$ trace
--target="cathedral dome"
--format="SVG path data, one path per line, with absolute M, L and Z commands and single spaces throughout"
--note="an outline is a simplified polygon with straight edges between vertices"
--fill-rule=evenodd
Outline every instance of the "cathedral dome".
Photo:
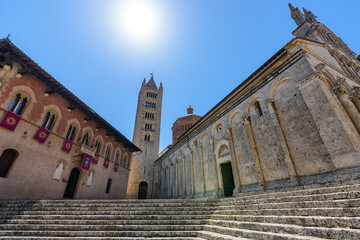
M 187 115 L 181 117 L 177 119 L 174 123 L 172 128 L 173 136 L 173 145 L 183 134 L 184 133 L 194 125 L 201 117 L 201 116 L 193 114 L 193 109 L 190 104 L 189 108 L 187 108 Z

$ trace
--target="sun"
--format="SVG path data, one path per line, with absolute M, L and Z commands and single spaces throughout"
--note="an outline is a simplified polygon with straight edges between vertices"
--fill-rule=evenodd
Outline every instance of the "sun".
M 122 3 L 119 7 L 120 11 L 119 12 L 119 17 L 121 29 L 123 30 L 123 33 L 137 40 L 142 39 L 149 37 L 157 32 L 159 26 L 159 21 L 154 7 L 149 0 L 133 0 L 127 1 Z

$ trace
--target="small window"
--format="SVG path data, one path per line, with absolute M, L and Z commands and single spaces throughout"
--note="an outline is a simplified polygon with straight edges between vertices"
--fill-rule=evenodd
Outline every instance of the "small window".
M 95 145 L 95 150 L 97 154 L 100 154 L 101 144 L 100 140 L 96 140 Z
M 54 113 L 49 112 L 48 111 L 46 115 L 41 126 L 49 130 L 51 130 L 55 121 L 55 117 L 56 117 Z
M 111 151 L 111 147 L 109 145 L 106 149 L 105 158 L 109 158 L 110 156 Z
M 255 107 L 257 112 L 258 116 L 262 116 L 263 114 L 263 112 L 260 104 L 257 100 L 254 104 Z
M 86 132 L 83 138 L 82 143 L 84 145 L 88 146 L 89 142 L 89 134 L 90 133 Z
M 14 98 L 11 103 L 9 107 L 8 106 L 8 111 L 14 112 L 15 114 L 20 115 L 22 114 L 25 107 L 29 99 L 20 93 L 18 93 Z
M 146 134 L 144 138 L 145 141 L 150 141 L 150 135 Z
M 73 141 L 75 135 L 76 129 L 76 128 L 72 123 L 69 127 L 68 131 L 66 135 L 66 139 L 72 140 Z
M 17 158 L 18 157 L 18 153 L 16 150 L 12 149 L 8 149 L 4 150 L 0 158 L 0 177 L 7 177 L 9 171 L 14 162 Z
M 106 193 L 110 193 L 111 183 L 112 183 L 112 179 L 108 179 L 106 190 Z

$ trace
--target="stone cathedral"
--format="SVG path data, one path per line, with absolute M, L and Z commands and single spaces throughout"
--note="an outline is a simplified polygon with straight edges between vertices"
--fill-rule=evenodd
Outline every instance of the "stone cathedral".
M 190 198 L 235 196 L 243 192 L 264 190 L 335 181 L 341 176 L 354 176 L 358 173 L 360 164 L 360 59 L 348 46 L 324 24 L 320 23 L 312 12 L 303 8 L 303 12 L 289 4 L 292 18 L 298 27 L 292 32 L 295 37 L 238 86 L 182 135 L 157 159 L 160 118 L 162 88 L 157 89 L 151 78 L 148 84 L 143 83 L 139 98 L 143 104 L 138 109 L 133 142 L 143 150 L 142 154 L 134 156 L 133 164 L 137 164 L 135 160 L 142 158 L 142 164 L 132 166 L 128 193 L 136 194 L 141 186 L 141 181 L 146 181 L 149 187 L 147 197 L 158 198 Z M 152 89 L 156 97 L 152 100 L 142 100 L 145 96 L 147 89 Z M 149 125 L 152 129 L 149 143 L 146 136 Z M 146 117 L 155 111 L 155 119 Z M 158 108 L 152 108 L 153 104 L 157 104 Z M 131 178 L 136 173 L 136 181 Z

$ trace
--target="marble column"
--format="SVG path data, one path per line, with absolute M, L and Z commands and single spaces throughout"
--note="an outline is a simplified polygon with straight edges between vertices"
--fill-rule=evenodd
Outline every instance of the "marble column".
M 230 139 L 230 145 L 229 143 L 231 158 L 231 160 L 234 178 L 235 187 L 233 193 L 233 194 L 237 195 L 236 194 L 241 192 L 241 181 L 239 171 L 239 163 L 237 158 L 236 155 L 233 137 L 232 128 L 230 125 L 227 129 L 228 134 Z

